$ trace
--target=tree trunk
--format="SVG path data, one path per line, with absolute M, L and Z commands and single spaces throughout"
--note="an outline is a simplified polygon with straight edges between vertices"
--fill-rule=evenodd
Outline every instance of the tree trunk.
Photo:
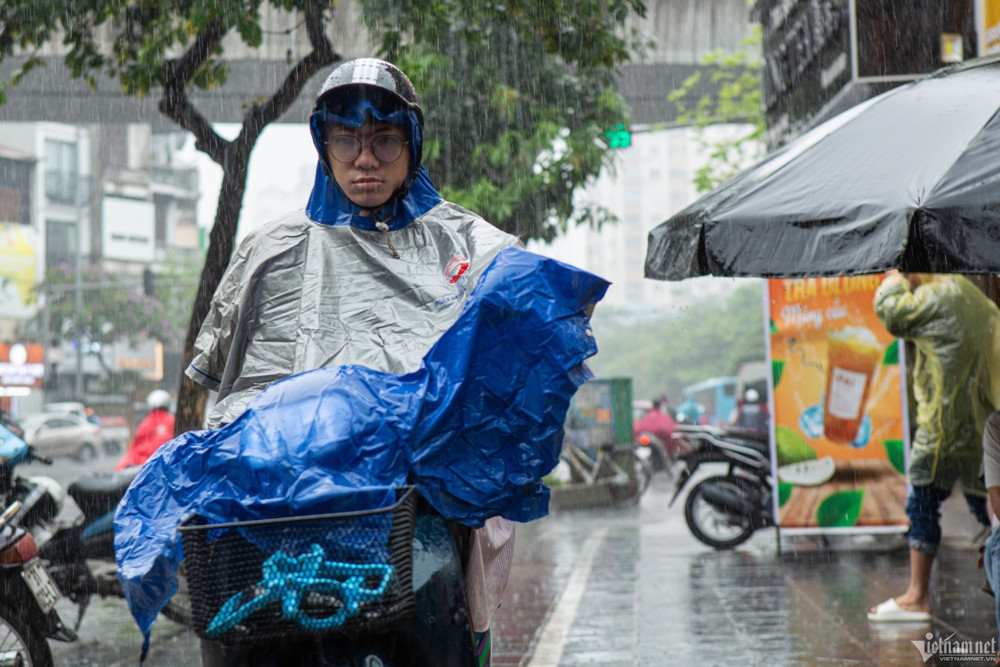
M 210 242 L 185 340 L 183 369 L 187 368 L 192 361 L 195 341 L 209 310 L 212 298 L 228 265 L 234 248 L 239 217 L 245 192 L 250 153 L 250 149 L 241 149 L 243 143 L 233 143 L 227 149 L 223 178 L 215 221 L 210 234 Z M 175 434 L 204 428 L 204 419 L 207 390 L 184 375 L 183 371 L 178 398 L 175 426 Z
M 225 36 L 227 30 L 217 21 L 212 21 L 179 59 L 165 64 L 166 86 L 159 107 L 162 112 L 195 135 L 197 148 L 223 167 L 223 180 L 214 224 L 210 234 L 210 242 L 184 344 L 184 359 L 176 412 L 175 435 L 204 428 L 206 390 L 188 378 L 184 372 L 192 361 L 195 341 L 208 314 L 212 298 L 228 265 L 234 248 L 238 222 L 244 195 L 251 151 L 264 128 L 282 115 L 297 98 L 307 81 L 322 68 L 341 60 L 324 34 L 324 12 L 333 8 L 326 0 L 316 0 L 314 5 L 303 10 L 304 23 L 313 50 L 296 63 L 270 98 L 250 107 L 245 114 L 240 134 L 231 142 L 222 139 L 203 116 L 191 105 L 186 93 L 187 84 Z

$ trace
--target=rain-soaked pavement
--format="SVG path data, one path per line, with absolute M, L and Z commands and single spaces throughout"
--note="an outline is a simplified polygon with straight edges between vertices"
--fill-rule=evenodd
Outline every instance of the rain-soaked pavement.
M 668 509 L 671 480 L 659 475 L 637 505 L 613 509 L 563 511 L 518 528 L 517 554 L 507 599 L 495 617 L 495 666 L 548 667 L 662 665 L 915 665 L 992 664 L 977 652 L 984 645 L 995 656 L 993 598 L 983 591 L 984 575 L 976 566 L 978 552 L 971 539 L 976 529 L 959 495 L 945 504 L 945 542 L 932 580 L 934 615 L 932 623 L 877 625 L 866 621 L 867 608 L 905 590 L 908 574 L 908 555 L 899 536 L 840 537 L 826 541 L 813 537 L 782 537 L 780 547 L 774 529 L 762 531 L 736 551 L 716 552 L 691 538 L 683 519 L 683 498 Z M 138 665 L 140 638 L 122 600 L 95 600 L 84 618 L 78 644 L 52 644 L 58 667 Z M 162 617 L 156 623 L 148 666 L 199 665 L 198 638 Z M 75 609 L 61 606 L 64 618 L 75 619 Z

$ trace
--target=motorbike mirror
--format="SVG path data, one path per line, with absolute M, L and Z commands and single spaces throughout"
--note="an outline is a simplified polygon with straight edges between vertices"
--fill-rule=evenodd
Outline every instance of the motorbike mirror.
M 52 458 L 39 454 L 37 450 L 32 446 L 28 445 L 28 457 L 29 461 L 42 463 L 48 465 L 52 465 L 54 462 Z

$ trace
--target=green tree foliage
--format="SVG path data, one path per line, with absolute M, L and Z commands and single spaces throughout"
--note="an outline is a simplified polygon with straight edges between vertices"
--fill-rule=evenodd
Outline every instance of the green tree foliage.
M 742 40 L 739 48 L 734 53 L 719 49 L 706 54 L 702 62 L 710 67 L 709 76 L 716 92 L 701 96 L 693 108 L 685 101 L 701 81 L 703 72 L 697 72 L 684 80 L 681 86 L 668 95 L 668 100 L 674 103 L 679 111 L 678 122 L 691 124 L 695 129 L 695 142 L 709 154 L 706 163 L 696 170 L 693 182 L 700 193 L 709 191 L 763 155 L 765 125 L 760 78 L 762 34 L 760 24 L 755 24 L 750 35 Z M 710 134 L 707 129 L 718 124 L 739 124 L 725 135 Z
M 680 398 L 682 388 L 712 377 L 735 375 L 741 363 L 766 359 L 762 305 L 763 281 L 738 286 L 727 300 L 719 302 L 707 301 L 657 320 L 638 323 L 623 327 L 608 326 L 601 318 L 599 305 L 593 319 L 599 352 L 588 364 L 599 377 L 632 377 L 634 394 L 637 398 L 649 398 L 664 394 L 676 405 Z
M 155 298 L 146 297 L 139 280 L 126 278 L 105 271 L 99 267 L 88 266 L 81 269 L 81 296 L 79 314 L 77 309 L 75 284 L 76 280 L 74 267 L 67 263 L 48 268 L 45 281 L 35 289 L 42 294 L 45 305 L 31 322 L 29 327 L 40 337 L 47 316 L 50 336 L 62 339 L 76 338 L 78 321 L 83 340 L 104 345 L 120 341 L 133 342 L 148 338 L 175 345 L 179 344 L 180 330 L 170 324 L 163 304 Z
M 628 57 L 628 45 L 620 36 L 630 13 L 644 14 L 644 0 L 515 0 L 505 4 L 473 0 L 362 0 L 362 13 L 382 40 L 385 56 L 398 61 L 423 91 L 434 141 L 427 148 L 428 165 L 444 195 L 470 207 L 523 238 L 550 238 L 571 220 L 599 222 L 606 216 L 597 209 L 574 213 L 572 192 L 601 170 L 609 148 L 602 134 L 611 121 L 623 120 L 622 101 L 611 92 L 611 71 Z M 208 250 L 184 344 L 185 363 L 191 360 L 194 341 L 234 248 L 250 154 L 261 132 L 289 107 L 315 72 L 342 59 L 325 34 L 336 4 L 325 0 L 156 0 L 4 0 L 0 5 L 0 59 L 17 52 L 30 54 L 57 40 L 69 51 L 64 60 L 72 72 L 94 86 L 101 71 L 117 79 L 123 91 L 137 95 L 159 94 L 159 111 L 196 136 L 196 146 L 223 168 L 223 178 Z M 235 35 L 251 48 L 262 42 L 261 10 L 270 6 L 298 14 L 313 49 L 290 66 L 287 76 L 270 96 L 245 102 L 242 129 L 233 141 L 221 137 L 187 97 L 190 88 L 211 89 L 225 84 L 224 37 Z M 177 414 L 178 432 L 201 427 L 205 391 L 182 377 Z M 0 82 L 0 96 L 43 61 L 30 57 L 9 82 Z M 102 48 L 102 38 L 111 42 L 110 50 Z
M 111 273 L 96 265 L 81 266 L 80 333 L 84 339 L 104 345 L 124 341 L 134 343 L 144 339 L 160 341 L 168 349 L 179 350 L 190 318 L 202 263 L 202 258 L 189 258 L 173 252 L 157 268 L 154 281 L 154 294 L 147 296 L 141 277 Z M 50 336 L 59 339 L 76 338 L 77 309 L 75 268 L 67 263 L 48 268 L 44 281 L 35 287 L 36 294 L 44 305 L 25 326 L 24 334 L 32 340 L 43 341 L 46 326 Z
M 614 67 L 628 60 L 638 43 L 624 36 L 624 23 L 631 14 L 644 15 L 646 6 L 642 0 L 512 0 L 508 2 L 483 2 L 479 0 L 367 0 L 366 5 L 374 34 L 382 34 L 382 49 L 387 58 L 403 66 L 420 92 L 426 116 L 425 166 L 445 197 L 476 211 L 496 225 L 527 240 L 534 238 L 549 240 L 566 227 L 582 222 L 598 225 L 613 218 L 603 207 L 574 208 L 573 193 L 613 164 L 605 131 L 628 118 L 624 100 L 614 92 Z
M 141 277 L 116 275 L 94 265 L 81 267 L 81 300 L 77 305 L 75 267 L 65 263 L 48 269 L 44 281 L 35 288 L 45 306 L 25 326 L 24 336 L 33 340 L 72 340 L 78 338 L 84 342 L 88 354 L 95 356 L 106 372 L 108 385 L 120 392 L 131 393 L 143 382 L 137 372 L 113 369 L 107 363 L 103 350 L 109 345 L 122 342 L 135 343 L 148 339 L 157 340 L 168 350 L 180 350 L 190 318 L 202 263 L 201 258 L 186 257 L 171 252 L 157 268 L 154 281 L 154 294 L 147 296 Z

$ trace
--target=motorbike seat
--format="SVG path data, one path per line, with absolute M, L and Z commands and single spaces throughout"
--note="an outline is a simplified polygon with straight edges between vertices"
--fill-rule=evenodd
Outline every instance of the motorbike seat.
M 85 516 L 91 518 L 104 515 L 114 510 L 121 500 L 132 481 L 141 469 L 137 466 L 120 471 L 90 475 L 80 478 L 69 485 L 67 491 Z
M 730 426 L 725 428 L 727 434 L 743 439 L 749 440 L 753 440 L 766 443 L 769 442 L 769 434 L 758 430 Z
M 768 433 L 759 431 L 754 429 L 748 429 L 736 427 L 725 427 L 725 433 L 728 438 L 735 439 L 766 456 L 770 456 L 770 441 Z

